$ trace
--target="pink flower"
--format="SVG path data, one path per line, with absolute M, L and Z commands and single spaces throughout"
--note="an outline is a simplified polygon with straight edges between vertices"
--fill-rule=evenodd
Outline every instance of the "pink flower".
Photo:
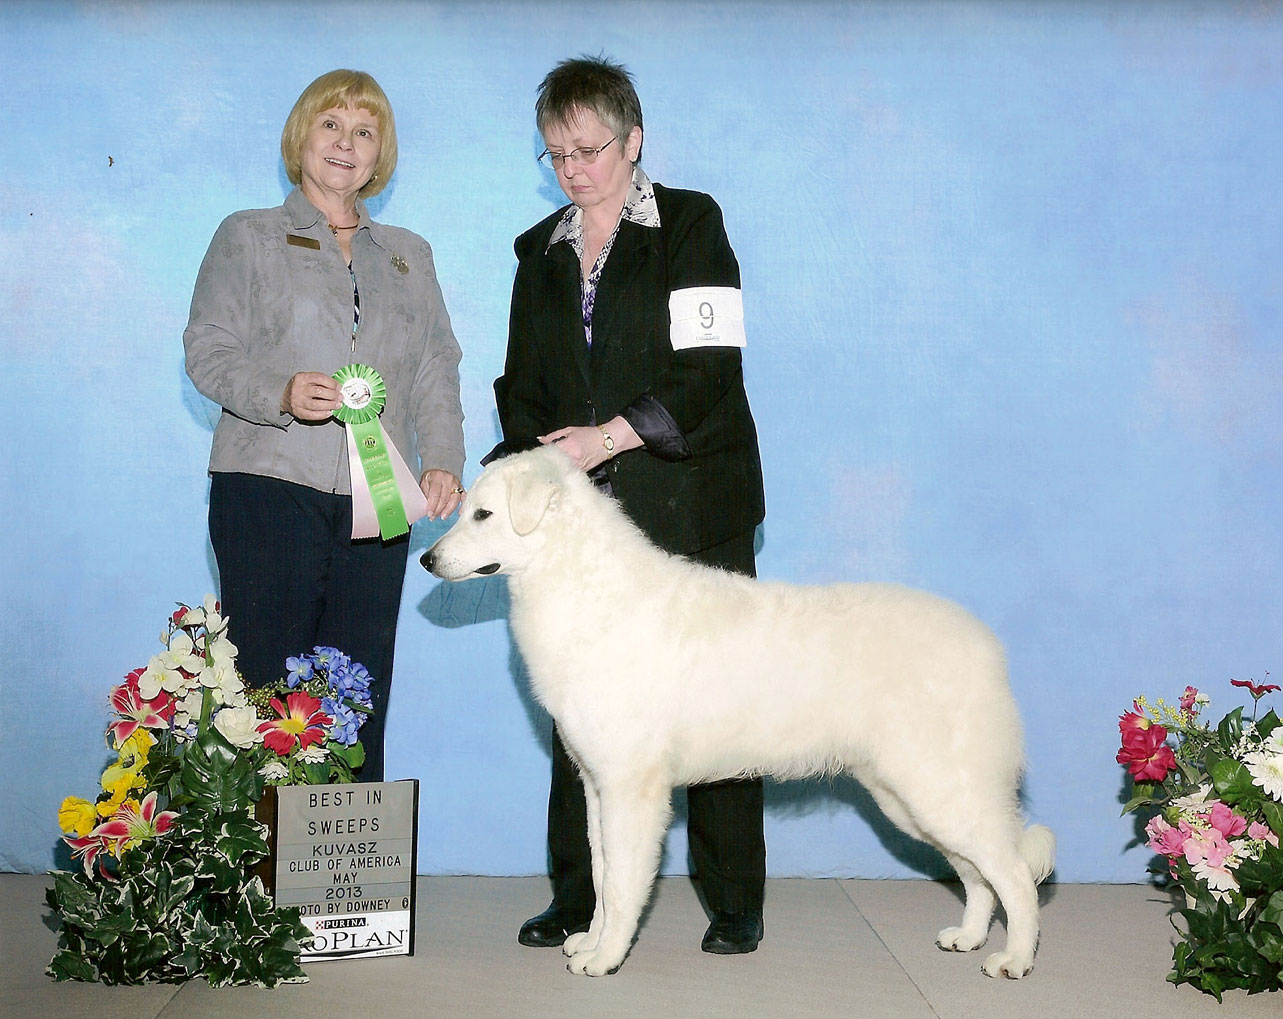
M 1146 832 L 1149 837 L 1147 845 L 1157 853 L 1170 858 L 1175 858 L 1183 855 L 1184 845 L 1189 833 L 1188 825 L 1178 828 L 1171 825 L 1160 815 L 1155 815 L 1146 826 Z
M 1123 726 L 1123 721 L 1130 717 L 1125 715 L 1119 723 L 1123 733 L 1123 745 L 1116 757 L 1118 763 L 1126 765 L 1134 780 L 1161 782 L 1176 765 L 1175 755 L 1165 743 L 1167 732 L 1163 726 L 1151 723 L 1145 728 L 1133 728 L 1130 733 Z
M 1246 819 L 1233 813 L 1231 809 L 1220 801 L 1215 801 L 1212 805 L 1210 811 L 1206 816 L 1211 827 L 1221 834 L 1224 839 L 1232 838 L 1245 832 L 1248 826 Z
M 1211 868 L 1218 869 L 1223 867 L 1228 859 L 1232 858 L 1234 850 L 1228 841 L 1216 829 L 1206 830 L 1193 829 L 1184 844 L 1184 853 L 1187 861 L 1192 865 L 1205 861 Z
M 302 750 L 325 739 L 325 729 L 334 721 L 329 715 L 319 710 L 321 701 L 301 690 L 288 695 L 284 705 L 275 697 L 269 703 L 280 717 L 261 723 L 256 730 L 264 734 L 263 745 L 281 756 L 286 756 L 297 746 Z
M 1259 822 L 1252 822 L 1249 826 L 1247 830 L 1248 837 L 1253 840 L 1264 841 L 1275 847 L 1279 846 L 1279 837 L 1271 828 L 1264 824 Z
M 122 850 L 142 841 L 164 834 L 179 814 L 169 811 L 157 812 L 158 794 L 153 791 L 146 796 L 139 806 L 127 800 L 109 820 L 98 826 L 94 831 L 105 839 L 116 842 L 114 851 L 118 857 Z
M 159 729 L 167 729 L 175 710 L 174 698 L 163 690 L 153 699 L 144 699 L 139 691 L 139 679 L 146 670 L 139 668 L 125 676 L 125 682 L 113 688 L 109 698 L 112 708 L 121 718 L 108 727 L 118 748 L 140 727 Z
M 1239 863 L 1234 847 L 1216 829 L 1204 830 L 1194 829 L 1184 845 L 1185 858 L 1198 878 L 1207 882 L 1210 889 L 1216 892 L 1223 892 L 1238 888 L 1238 882 L 1231 872 Z
M 1194 686 L 1187 686 L 1179 701 L 1180 708 L 1185 712 L 1189 714 L 1193 714 L 1197 713 L 1196 702 L 1198 691 Z
M 64 837 L 64 841 L 73 849 L 73 856 L 81 856 L 86 875 L 92 877 L 93 863 L 98 862 L 100 874 L 107 880 L 115 880 L 106 866 L 107 851 L 119 858 L 121 852 L 142 841 L 164 834 L 178 815 L 170 811 L 157 812 L 158 793 L 150 792 L 140 804 L 126 800 L 111 818 L 95 828 L 86 836 L 79 838 Z
M 80 856 L 82 860 L 86 876 L 92 879 L 94 863 L 98 862 L 100 875 L 109 882 L 115 878 L 105 865 L 107 857 L 101 856 L 104 850 L 109 848 L 107 841 L 99 835 L 96 829 L 85 836 L 77 838 L 66 836 L 62 838 L 73 851 L 73 858 Z

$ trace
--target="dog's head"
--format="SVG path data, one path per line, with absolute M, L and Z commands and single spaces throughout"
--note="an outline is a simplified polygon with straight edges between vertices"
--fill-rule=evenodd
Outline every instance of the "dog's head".
M 488 466 L 473 485 L 460 508 L 457 523 L 420 557 L 421 566 L 439 578 L 454 581 L 480 575 L 519 573 L 536 556 L 548 538 L 540 529 L 547 516 L 558 509 L 568 483 L 583 481 L 570 459 L 554 445 L 502 458 Z

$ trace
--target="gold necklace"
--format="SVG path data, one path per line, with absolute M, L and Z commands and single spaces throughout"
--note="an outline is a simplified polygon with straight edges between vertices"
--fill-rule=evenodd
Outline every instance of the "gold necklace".
M 358 228 L 360 224 L 359 221 L 357 223 L 350 226 L 336 226 L 327 220 L 327 224 L 333 235 L 337 237 L 340 230 L 354 230 Z

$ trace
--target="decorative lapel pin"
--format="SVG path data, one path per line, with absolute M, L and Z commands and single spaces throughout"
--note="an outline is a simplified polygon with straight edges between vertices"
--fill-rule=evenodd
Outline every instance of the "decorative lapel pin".
M 401 274 L 407 274 L 409 270 L 409 266 L 405 259 L 398 254 L 392 254 L 390 261 L 393 267 Z

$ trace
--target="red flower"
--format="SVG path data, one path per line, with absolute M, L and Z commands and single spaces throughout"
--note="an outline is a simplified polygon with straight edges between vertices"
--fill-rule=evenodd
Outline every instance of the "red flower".
M 1167 731 L 1163 726 L 1151 723 L 1146 729 L 1137 729 L 1129 734 L 1125 728 L 1123 745 L 1116 757 L 1118 763 L 1126 765 L 1133 779 L 1140 781 L 1163 781 L 1170 770 L 1176 767 L 1175 754 L 1166 745 Z
M 1138 703 L 1134 701 L 1133 710 L 1119 716 L 1119 727 L 1124 746 L 1138 739 L 1145 740 L 1145 733 L 1153 724 L 1151 720 L 1145 716 Z
M 329 715 L 319 710 L 322 701 L 302 691 L 297 691 L 288 695 L 285 706 L 275 697 L 269 703 L 278 714 L 278 718 L 264 722 L 257 727 L 257 731 L 264 733 L 264 746 L 281 756 L 287 756 L 297 745 L 301 750 L 324 740 L 326 727 L 332 724 L 333 720 Z
M 1250 680 L 1239 680 L 1231 679 L 1230 682 L 1232 686 L 1243 688 L 1247 688 L 1252 697 L 1257 700 L 1269 693 L 1278 691 L 1283 688 L 1276 684 L 1257 684 Z

